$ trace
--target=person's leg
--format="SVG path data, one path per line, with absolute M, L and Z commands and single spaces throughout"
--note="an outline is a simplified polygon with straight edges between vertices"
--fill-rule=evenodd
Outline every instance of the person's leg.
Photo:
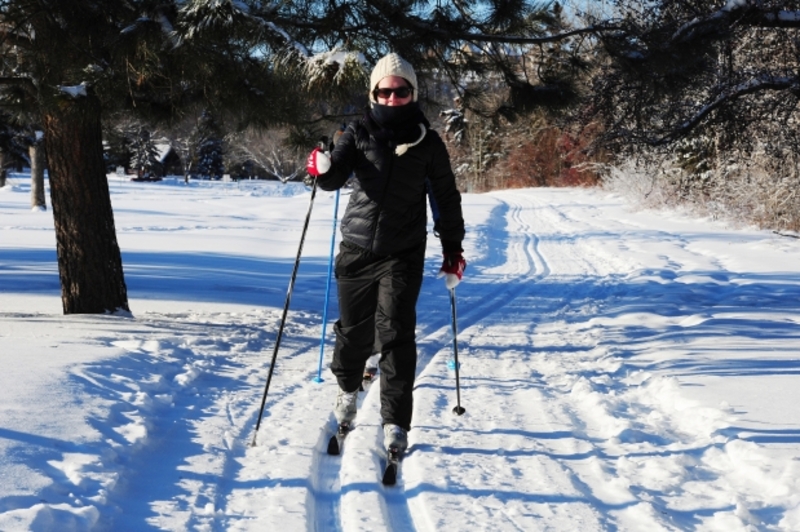
M 383 423 L 396 425 L 407 431 L 410 427 L 413 408 L 412 392 L 415 378 L 417 353 L 415 338 L 416 318 L 416 305 L 422 282 L 425 245 L 392 260 L 388 267 L 382 271 L 379 283 L 375 327 L 383 350 L 380 364 L 381 378 L 381 412 Z
M 372 353 L 375 339 L 375 315 L 377 303 L 378 285 L 376 279 L 374 258 L 369 257 L 365 252 L 342 245 L 336 259 L 336 273 L 339 304 L 339 317 L 334 326 L 336 340 L 331 368 L 338 381 L 340 388 L 346 392 L 356 392 L 360 387 L 366 362 Z

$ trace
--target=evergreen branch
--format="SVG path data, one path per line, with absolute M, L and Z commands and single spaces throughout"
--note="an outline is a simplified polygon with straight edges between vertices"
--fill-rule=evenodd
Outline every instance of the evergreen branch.
M 736 24 L 767 28 L 800 28 L 800 11 L 792 11 L 776 9 L 772 10 L 762 7 L 760 2 L 747 0 L 739 2 L 731 2 L 702 18 L 693 20 L 679 28 L 672 37 L 671 43 L 685 43 L 708 37 L 719 38 L 725 35 Z
M 31 78 L 25 77 L 0 77 L 0 86 L 16 86 L 21 87 L 24 89 L 33 91 L 36 90 L 36 86 Z
M 791 90 L 795 92 L 800 91 L 800 77 L 775 76 L 770 74 L 763 74 L 724 91 L 718 96 L 698 110 L 692 117 L 682 123 L 667 134 L 648 142 L 654 146 L 665 145 L 685 136 L 701 123 L 707 116 L 724 105 L 739 99 L 747 95 L 768 91 L 778 91 Z

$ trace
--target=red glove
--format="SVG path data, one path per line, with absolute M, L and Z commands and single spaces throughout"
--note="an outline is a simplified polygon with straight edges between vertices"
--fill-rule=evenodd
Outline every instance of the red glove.
M 308 173 L 314 177 L 317 177 L 327 172 L 331 166 L 331 161 L 328 155 L 318 147 L 309 154 L 306 167 Z
M 438 276 L 439 277 L 445 276 L 445 283 L 448 290 L 454 289 L 460 282 L 463 276 L 463 273 L 466 267 L 466 262 L 461 252 L 451 252 L 449 253 L 444 253 L 444 260 Z

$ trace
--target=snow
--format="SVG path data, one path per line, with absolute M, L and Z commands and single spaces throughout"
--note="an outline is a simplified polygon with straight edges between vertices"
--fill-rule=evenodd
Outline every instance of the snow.
M 330 73 L 330 68 L 335 68 L 335 73 L 330 80 L 336 83 L 341 83 L 348 75 L 364 77 L 366 73 L 367 62 L 365 57 L 362 53 L 337 49 L 326 52 L 318 53 L 308 58 L 305 65 L 306 76 L 311 84 L 327 80 Z
M 800 11 L 778 11 L 778 13 L 776 14 L 769 13 L 765 14 L 766 20 L 772 20 L 776 19 L 779 21 L 789 23 L 795 23 L 800 22 Z
M 59 90 L 64 93 L 68 95 L 74 99 L 81 97 L 85 97 L 87 94 L 86 90 L 88 86 L 86 82 L 83 82 L 78 85 L 68 86 L 59 86 Z
M 518 530 L 800 531 L 800 241 L 753 229 L 732 229 L 719 222 L 678 213 L 635 210 L 620 196 L 594 189 L 535 189 L 464 195 L 468 269 L 456 292 L 462 416 L 452 415 L 456 395 L 448 293 L 436 275 L 440 256 L 436 239 L 429 239 L 426 276 L 418 307 L 419 364 L 411 445 L 394 488 L 380 486 L 378 383 L 361 395 L 357 423 L 340 458 L 323 452 L 334 425 L 330 412 L 337 386 L 329 371 L 336 295 L 332 294 L 322 382 L 316 384 L 334 194 L 318 192 L 260 431 L 253 433 L 310 194 L 302 185 L 256 182 L 133 183 L 108 177 L 133 316 L 61 315 L 52 211 L 30 212 L 28 175 L 13 174 L 0 193 L 0 495 L 0 530 L 9 531 Z
M 320 69 L 330 65 L 344 65 L 351 61 L 355 64 L 365 66 L 367 63 L 365 56 L 359 52 L 346 51 L 338 49 L 335 49 L 330 51 L 316 54 L 308 59 L 308 63 L 318 65 L 316 68 Z
M 303 44 L 291 38 L 291 36 L 283 29 L 278 26 L 272 22 L 266 22 L 265 26 L 271 30 L 285 39 L 289 46 L 299 53 L 304 57 L 310 57 L 311 53 Z
M 733 11 L 741 9 L 747 8 L 750 3 L 750 0 L 728 0 L 726 4 L 722 9 L 724 11 Z

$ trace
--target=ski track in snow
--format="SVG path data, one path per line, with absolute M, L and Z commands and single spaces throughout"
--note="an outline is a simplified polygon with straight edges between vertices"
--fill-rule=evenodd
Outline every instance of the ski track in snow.
M 506 263 L 482 269 L 480 262 L 468 269 L 469 280 L 468 295 L 459 298 L 461 310 L 458 314 L 459 343 L 470 346 L 477 345 L 473 338 L 483 335 L 483 322 L 502 321 L 504 314 L 514 315 L 513 306 L 518 299 L 527 300 L 521 305 L 529 305 L 537 295 L 536 283 L 545 279 L 551 273 L 546 256 L 541 253 L 535 227 L 543 221 L 536 211 L 552 211 L 547 206 L 531 204 L 508 196 L 496 209 L 507 219 L 501 234 L 484 235 L 484 239 L 507 243 Z M 428 426 L 415 422 L 409 452 L 401 467 L 401 475 L 397 486 L 376 491 L 354 489 L 346 502 L 349 508 L 382 508 L 383 519 L 377 523 L 372 519 L 359 518 L 358 513 L 341 522 L 340 530 L 368 530 L 376 527 L 393 530 L 442 530 L 448 524 L 437 519 L 437 512 L 426 503 L 427 493 L 437 493 L 436 486 L 429 483 L 442 471 L 427 464 L 424 458 L 417 460 L 414 454 L 444 451 L 445 456 L 461 457 L 469 461 L 470 451 L 419 442 L 414 436 L 423 432 L 427 441 L 447 439 L 447 431 L 455 429 L 452 425 L 442 430 L 435 430 L 435 422 Z M 436 388 L 435 398 L 424 402 L 437 406 L 429 416 L 440 421 L 450 416 L 452 402 L 442 391 L 448 387 L 440 383 L 452 373 L 442 375 L 440 359 L 450 357 L 452 341 L 449 316 L 444 313 L 420 316 L 418 337 L 419 357 L 417 396 L 422 396 L 421 389 Z M 354 443 L 354 434 L 349 435 L 342 462 L 355 462 L 341 467 L 356 470 L 357 464 L 377 444 L 368 437 L 366 444 Z M 504 511 L 492 516 L 493 527 L 526 530 L 530 524 L 514 516 L 512 512 Z M 507 409 L 512 412 L 528 411 L 531 398 L 543 406 L 553 402 L 552 394 L 534 398 L 525 393 Z M 555 421 L 548 421 L 548 425 L 570 426 L 575 417 L 560 412 Z M 370 415 L 369 422 L 361 412 L 358 421 L 378 430 L 377 447 L 380 444 L 379 420 Z M 459 428 L 475 435 L 504 433 L 491 426 L 476 431 L 474 424 L 472 429 Z M 480 381 L 469 386 L 470 379 L 463 376 L 465 396 L 481 385 Z M 567 486 L 575 483 L 574 473 L 570 472 L 558 482 Z M 359 481 L 369 486 L 369 475 L 362 475 L 352 482 L 355 487 Z M 538 420 L 519 419 L 513 426 L 526 426 Z M 506 384 L 510 389 L 521 388 L 524 382 Z M 377 397 L 378 386 L 373 386 L 368 393 Z M 542 434 L 510 433 L 535 438 Z M 476 412 L 470 411 L 467 415 L 474 422 Z M 473 450 L 479 457 L 491 453 Z M 318 530 L 324 530 L 327 523 L 318 523 Z M 381 461 L 372 473 L 380 472 Z M 371 398 L 378 409 L 378 397 Z M 461 364 L 468 355 L 462 351 Z M 330 475 L 330 470 L 323 470 L 322 475 Z M 497 442 L 500 450 L 504 443 Z
M 380 474 L 385 464 L 384 457 L 374 449 L 382 448 L 382 436 L 379 419 L 374 416 L 375 410 L 379 409 L 379 381 L 367 390 L 367 398 L 362 401 L 356 429 L 348 437 L 342 457 L 324 460 L 327 465 L 318 469 L 318 479 L 329 478 L 336 473 L 336 465 L 341 461 L 339 472 L 343 469 L 355 471 L 361 469 L 357 474 L 350 473 L 343 484 L 339 482 L 339 488 L 344 487 L 345 496 L 331 503 L 324 515 L 339 515 L 341 519 L 337 529 L 352 530 L 384 529 L 389 530 L 416 530 L 421 522 L 420 529 L 439 529 L 440 525 L 431 520 L 424 508 L 417 508 L 412 501 L 414 497 L 406 488 L 406 475 L 425 474 L 414 467 L 413 454 L 418 447 L 412 443 L 407 457 L 401 465 L 398 483 L 395 487 L 381 487 L 377 490 L 369 489 Z M 458 314 L 458 326 L 467 328 L 480 322 L 523 293 L 521 281 L 544 277 L 549 272 L 546 262 L 537 249 L 538 242 L 526 220 L 524 205 L 514 204 L 510 206 L 509 217 L 514 225 L 512 230 L 520 239 L 500 237 L 501 241 L 509 241 L 510 272 L 504 276 L 505 286 L 498 290 L 490 274 L 475 277 L 473 287 L 481 286 L 481 290 L 471 290 L 471 296 Z M 419 353 L 418 372 L 424 373 L 435 357 L 434 352 L 440 350 L 447 352 L 452 344 L 451 323 L 448 313 L 419 316 L 418 343 Z M 342 516 L 341 504 L 351 509 L 381 508 L 381 519 L 376 521 L 374 516 L 364 517 L 358 509 Z M 330 530 L 330 521 L 317 521 L 317 530 Z M 358 465 L 371 453 L 374 457 L 364 468 Z M 372 408 L 369 414 L 364 414 L 364 403 Z M 448 404 L 441 396 L 438 403 L 443 407 Z M 377 436 L 371 437 L 365 431 L 372 431 Z M 333 429 L 329 428 L 324 434 L 329 435 Z
M 381 440 L 367 436 L 358 445 L 351 439 L 342 460 L 344 496 L 339 502 L 352 510 L 340 523 L 340 530 L 443 530 L 449 524 L 436 516 L 452 515 L 455 506 L 466 523 L 491 523 L 492 530 L 645 530 L 684 530 L 701 526 L 706 520 L 731 529 L 769 525 L 757 513 L 769 520 L 769 509 L 743 499 L 708 501 L 710 508 L 702 512 L 693 498 L 743 479 L 727 479 L 723 463 L 757 450 L 743 449 L 722 432 L 728 412 L 713 409 L 695 410 L 696 419 L 686 419 L 683 413 L 694 405 L 683 397 L 676 381 L 625 363 L 625 346 L 613 346 L 602 326 L 603 306 L 613 306 L 620 295 L 617 271 L 635 278 L 641 273 L 621 254 L 629 250 L 598 235 L 599 246 L 575 248 L 564 243 L 578 236 L 558 234 L 568 211 L 499 193 L 507 222 L 504 233 L 487 236 L 508 244 L 507 262 L 482 269 L 480 262 L 467 271 L 469 283 L 460 290 L 459 343 L 468 348 L 460 351 L 462 392 L 468 413 L 462 418 L 452 416 L 452 374 L 442 362 L 450 356 L 449 322 L 432 314 L 420 316 L 420 362 L 416 396 L 417 407 L 410 445 L 397 488 L 375 489 L 373 484 L 380 469 L 354 476 L 352 472 L 363 467 L 364 458 Z M 512 323 L 516 308 L 535 309 L 531 323 L 522 324 L 530 344 L 503 346 L 502 338 L 492 334 L 493 325 Z M 710 278 L 726 282 L 717 259 L 690 250 L 686 243 L 665 232 L 660 239 L 673 242 L 677 256 L 686 263 L 702 263 L 711 269 Z M 372 389 L 372 413 L 358 415 L 364 430 L 379 431 L 377 389 Z M 502 364 L 504 374 L 519 373 L 519 381 L 491 379 L 494 364 Z M 383 518 L 363 517 L 356 508 L 381 508 Z M 518 486 L 521 476 L 528 491 L 504 490 L 502 486 Z M 501 411 L 512 413 L 508 419 L 497 419 L 498 400 Z M 537 324 L 535 315 L 546 317 L 550 325 Z M 611 384 L 621 378 L 631 390 Z M 635 231 L 636 227 L 614 227 L 614 231 Z M 552 275 L 552 269 L 569 271 L 567 275 Z
M 107 336 L 92 339 L 125 354 L 76 366 L 69 378 L 98 402 L 87 406 L 88 423 L 103 435 L 93 443 L 56 442 L 63 456 L 47 461 L 55 485 L 40 492 L 42 502 L 69 496 L 84 513 L 48 508 L 48 518 L 77 530 L 126 530 L 127 515 L 146 516 L 144 530 L 249 531 L 253 530 L 418 531 L 450 530 L 454 514 L 468 529 L 507 531 L 560 530 L 788 530 L 786 523 L 799 523 L 800 505 L 800 466 L 790 444 L 798 442 L 796 432 L 738 428 L 733 407 L 698 406 L 686 390 L 726 372 L 771 371 L 797 375 L 792 348 L 800 339 L 796 320 L 800 282 L 738 273 L 726 265 L 725 252 L 694 245 L 691 240 L 634 220 L 605 220 L 602 209 L 571 201 L 571 191 L 550 192 L 546 203 L 533 192 L 506 191 L 483 195 L 489 220 L 468 228 L 466 280 L 457 290 L 461 401 L 467 414 L 455 417 L 455 373 L 447 368 L 453 351 L 449 299 L 441 278 L 424 280 L 418 319 L 418 374 L 411 442 L 394 488 L 380 485 L 383 462 L 378 380 L 360 396 L 358 418 L 339 458 L 324 452 L 336 425 L 331 413 L 336 381 L 326 370 L 323 383 L 315 383 L 321 312 L 311 311 L 325 280 L 301 280 L 296 289 L 304 302 L 291 307 L 259 433 L 253 434 L 278 327 L 279 311 L 147 313 L 130 320 L 88 316 L 70 317 L 80 343 L 82 330 L 107 330 Z M 755 360 L 758 340 L 766 335 L 785 347 Z M 438 243 L 431 238 L 427 272 L 439 267 Z M 763 310 L 763 321 L 737 319 L 756 305 Z M 762 449 L 764 443 L 786 444 L 785 452 Z M 330 333 L 326 341 L 327 361 L 333 346 Z M 4 505 L 24 504 L 6 497 Z M 652 267 L 654 253 L 663 266 Z
M 117 487 L 121 496 L 109 495 L 109 503 L 146 515 L 150 511 L 156 514 L 150 521 L 171 530 L 227 530 L 236 528 L 236 518 L 221 517 L 232 491 L 256 423 L 252 407 L 259 402 L 258 388 L 266 379 L 265 355 L 273 338 L 265 332 L 276 329 L 276 316 L 268 313 L 260 316 L 212 315 L 141 316 L 132 328 L 110 342 L 130 353 L 130 373 L 123 367 L 110 368 L 89 366 L 77 375 L 92 386 L 101 388 L 115 403 L 111 416 L 120 419 L 117 433 L 108 436 L 119 441 L 127 456 L 114 454 L 112 459 L 123 462 L 125 485 Z M 316 339 L 302 336 L 303 331 L 289 324 L 285 334 L 294 337 L 283 346 L 283 365 L 291 367 L 292 359 L 316 343 Z M 283 397 L 298 393 L 299 383 L 288 383 L 284 386 L 274 386 L 270 400 L 280 402 Z M 124 530 L 126 520 L 124 516 L 106 516 L 105 527 L 111 530 Z M 193 440 L 209 442 L 197 447 L 195 455 L 186 456 L 187 442 Z M 143 381 L 141 358 L 151 361 L 152 374 Z M 159 471 L 182 471 L 179 478 L 160 476 Z M 114 382 L 108 382 L 108 375 L 114 375 Z M 269 422 L 269 412 L 263 421 Z M 263 488 L 270 482 L 263 480 Z

